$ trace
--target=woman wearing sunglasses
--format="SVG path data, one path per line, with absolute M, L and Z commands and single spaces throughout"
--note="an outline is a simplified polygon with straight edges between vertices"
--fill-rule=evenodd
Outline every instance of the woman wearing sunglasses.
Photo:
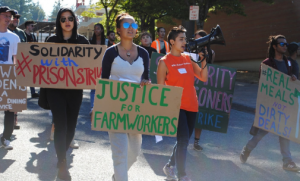
M 73 138 L 74 137 L 77 120 L 82 100 L 83 90 L 74 89 L 50 89 L 46 89 L 47 98 L 53 117 L 53 121 L 55 126 L 54 139 L 55 148 L 58 160 L 57 166 L 58 170 L 58 178 L 62 180 L 71 180 L 71 177 L 67 167 L 66 160 L 66 153 Z M 60 43 L 83 44 L 89 44 L 89 42 L 84 36 L 77 34 L 77 23 L 74 12 L 68 8 L 61 8 L 57 14 L 56 25 L 56 34 L 48 38 L 46 42 Z
M 148 77 L 149 69 L 149 55 L 145 49 L 133 43 L 133 39 L 136 35 L 138 26 L 133 17 L 126 13 L 118 15 L 116 22 L 117 33 L 120 37 L 120 43 L 112 46 L 106 50 L 103 58 L 102 67 L 102 78 L 123 81 L 140 83 L 141 87 L 149 83 L 149 75 Z M 140 152 L 142 141 L 142 135 L 138 134 L 109 132 L 109 137 L 111 145 L 113 163 L 114 167 L 114 174 L 112 178 L 113 181 L 128 181 L 128 174 L 127 172 L 136 160 Z
M 170 53 L 164 56 L 159 62 L 157 72 L 157 82 L 158 84 L 181 87 L 183 88 L 179 117 L 177 133 L 177 141 L 174 147 L 173 152 L 168 162 L 163 169 L 164 172 L 167 176 L 167 180 L 176 180 L 178 178 L 178 181 L 191 181 L 187 175 L 185 170 L 186 162 L 187 147 L 191 136 L 193 132 L 196 119 L 196 115 L 198 111 L 198 101 L 194 84 L 194 77 L 196 77 L 203 82 L 207 82 L 208 73 L 206 65 L 206 60 L 203 56 L 203 53 L 199 53 L 200 59 L 203 60 L 200 68 L 198 64 L 191 60 L 189 55 L 183 53 L 186 46 L 186 29 L 180 25 L 179 27 L 174 27 L 169 33 L 167 38 L 171 49 Z M 176 166 L 177 168 L 177 178 L 176 177 Z

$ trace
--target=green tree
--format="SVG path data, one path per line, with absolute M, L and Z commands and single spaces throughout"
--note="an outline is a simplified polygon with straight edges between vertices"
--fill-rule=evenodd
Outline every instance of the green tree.
M 134 16 L 140 25 L 140 31 L 148 31 L 148 29 L 154 38 L 155 36 L 155 21 L 158 20 L 170 24 L 175 24 L 173 23 L 171 15 L 173 14 L 180 13 L 178 9 L 181 9 L 181 4 L 177 2 L 179 1 L 165 0 L 150 0 L 152 1 L 144 0 L 138 0 L 140 1 L 132 0 L 128 0 L 122 4 L 122 8 L 127 12 Z
M 53 9 L 50 16 L 49 15 L 50 21 L 56 21 L 56 18 L 60 8 L 62 7 L 62 3 L 60 3 L 64 1 L 62 0 L 58 0 L 57 2 L 56 0 L 53 6 Z
M 34 3 L 30 6 L 32 6 L 30 9 L 30 11 L 32 15 L 32 19 L 35 21 L 41 21 L 45 19 L 45 12 L 40 5 L 39 2 L 38 3 Z
M 188 12 L 189 6 L 194 5 L 198 5 L 199 7 L 199 18 L 197 26 L 198 29 L 203 29 L 205 20 L 209 18 L 208 13 L 212 13 L 216 14 L 219 12 L 223 12 L 227 14 L 227 15 L 236 14 L 244 16 L 246 16 L 244 9 L 244 5 L 243 5 L 242 1 L 238 0 L 181 0 L 181 3 L 183 3 L 183 5 L 180 10 L 186 13 L 176 13 L 178 14 L 171 13 L 177 18 L 184 19 L 188 19 L 189 17 Z M 274 3 L 274 0 L 251 0 L 256 2 L 259 1 L 267 3 Z
M 24 21 L 28 20 L 32 20 L 32 15 L 30 9 L 31 8 L 33 3 L 32 0 L 0 0 L 0 6 L 8 6 L 12 9 L 14 9 L 18 11 L 18 12 L 21 16 L 20 20 L 20 24 L 24 23 Z
M 85 11 L 80 15 L 83 16 L 93 18 L 102 17 L 103 19 L 101 22 L 104 24 L 107 31 L 112 30 L 114 30 L 115 20 L 116 16 L 121 12 L 122 12 L 120 4 L 126 0 L 99 0 L 99 1 L 92 5 L 90 5 L 90 8 L 86 11 Z M 97 10 L 100 10 L 103 9 L 105 10 L 105 14 L 101 15 L 103 16 L 98 16 L 96 13 Z

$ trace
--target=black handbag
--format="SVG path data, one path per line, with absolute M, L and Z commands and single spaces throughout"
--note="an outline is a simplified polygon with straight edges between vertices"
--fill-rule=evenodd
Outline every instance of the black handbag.
M 47 89 L 45 88 L 40 88 L 40 93 L 38 101 L 38 105 L 42 108 L 48 110 L 50 110 L 50 108 L 47 98 Z

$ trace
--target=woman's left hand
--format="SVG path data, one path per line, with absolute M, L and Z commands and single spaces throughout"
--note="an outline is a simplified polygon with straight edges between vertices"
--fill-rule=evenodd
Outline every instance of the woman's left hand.
M 151 83 L 149 80 L 143 79 L 140 84 L 140 88 L 141 87 L 145 85 L 150 85 Z
M 297 80 L 297 77 L 294 75 L 292 75 L 291 78 L 293 81 Z

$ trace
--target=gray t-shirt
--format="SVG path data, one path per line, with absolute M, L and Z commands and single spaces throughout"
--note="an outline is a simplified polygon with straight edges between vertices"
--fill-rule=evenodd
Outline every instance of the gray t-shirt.
M 288 70 L 286 66 L 286 64 L 284 60 L 281 61 L 274 59 L 275 63 L 277 67 L 277 71 L 278 70 L 286 74 L 288 74 Z

